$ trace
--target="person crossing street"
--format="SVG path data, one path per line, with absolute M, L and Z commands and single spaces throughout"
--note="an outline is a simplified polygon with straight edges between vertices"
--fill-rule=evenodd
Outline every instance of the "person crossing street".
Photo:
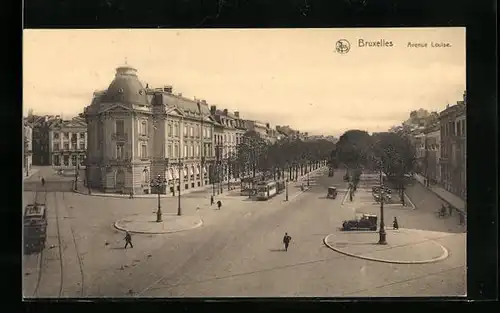
M 124 239 L 126 242 L 124 249 L 126 249 L 128 245 L 130 245 L 132 249 L 133 247 L 133 245 L 131 240 L 131 236 L 129 232 L 127 231 L 126 230 L 126 234 Z
M 283 238 L 283 242 L 285 249 L 286 252 L 288 249 L 289 244 L 291 240 L 291 236 L 289 236 L 286 232 Z

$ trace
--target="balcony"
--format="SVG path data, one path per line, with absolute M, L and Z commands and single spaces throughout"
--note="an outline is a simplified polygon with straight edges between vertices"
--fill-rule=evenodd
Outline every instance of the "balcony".
M 127 142 L 128 140 L 128 134 L 124 133 L 113 133 L 111 137 L 111 139 L 117 142 Z

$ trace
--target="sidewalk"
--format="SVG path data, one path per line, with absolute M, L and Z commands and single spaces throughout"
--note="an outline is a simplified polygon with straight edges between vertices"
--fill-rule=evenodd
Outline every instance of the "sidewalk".
M 414 178 L 421 184 L 429 190 L 436 194 L 440 199 L 446 202 L 455 208 L 462 213 L 466 215 L 467 213 L 466 208 L 466 204 L 464 200 L 448 191 L 441 187 L 437 186 L 425 186 L 424 181 L 425 178 L 419 174 L 414 174 Z
M 78 190 L 72 190 L 76 193 L 89 196 L 110 197 L 113 198 L 129 198 L 129 194 L 104 193 L 100 192 L 96 192 L 92 191 L 90 195 L 88 193 L 88 188 L 84 187 L 82 183 L 78 183 Z M 206 192 L 211 194 L 213 189 L 213 185 L 211 184 L 200 187 L 186 190 L 181 192 L 181 196 L 186 194 Z M 227 182 L 224 182 L 223 186 L 223 192 L 216 195 L 219 197 L 230 194 L 234 195 L 235 191 L 239 191 L 240 187 L 238 186 L 229 191 L 227 189 Z M 134 195 L 134 199 L 147 199 L 156 198 L 159 196 L 156 194 L 145 194 L 143 195 Z M 177 191 L 174 197 L 171 193 L 161 195 L 162 198 L 173 198 L 179 196 Z M 307 179 L 307 174 L 298 177 L 297 182 L 301 182 L 305 179 Z M 317 169 L 310 172 L 309 175 L 316 173 L 327 167 L 321 167 Z M 230 183 L 235 185 L 235 180 Z M 246 198 L 248 197 L 242 196 Z M 292 183 L 292 181 L 289 182 Z
M 24 169 L 23 172 L 23 180 L 28 179 L 34 175 L 35 174 L 39 172 L 39 169 L 33 168 L 28 172 L 28 175 L 26 175 L 26 171 Z

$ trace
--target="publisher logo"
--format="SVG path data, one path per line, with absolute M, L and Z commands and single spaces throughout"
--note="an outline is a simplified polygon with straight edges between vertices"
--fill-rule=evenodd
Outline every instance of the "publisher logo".
M 341 39 L 336 42 L 336 51 L 341 54 L 345 54 L 349 52 L 351 47 L 349 41 L 348 41 L 344 39 Z

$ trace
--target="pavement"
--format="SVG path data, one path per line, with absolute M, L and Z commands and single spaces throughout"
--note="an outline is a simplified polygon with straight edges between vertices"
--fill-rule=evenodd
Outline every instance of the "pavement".
M 466 201 L 441 187 L 437 185 L 431 185 L 427 187 L 424 182 L 425 177 L 419 174 L 414 174 L 414 179 L 419 182 L 423 186 L 437 195 L 440 199 L 454 207 L 458 212 L 467 215 L 466 205 Z
M 446 221 L 426 212 L 417 206 L 416 210 L 397 210 L 401 228 L 447 232 L 446 236 L 432 239 L 448 249 L 449 256 L 442 261 L 425 264 L 395 264 L 369 261 L 338 253 L 325 246 L 323 238 L 335 232 L 344 220 L 353 217 L 354 213 L 350 207 L 340 205 L 345 194 L 341 191 L 336 199 L 325 199 L 327 186 L 336 186 L 340 190 L 346 190 L 346 183 L 342 181 L 342 171 L 337 171 L 334 177 L 328 177 L 326 169 L 314 176 L 314 183 L 311 188 L 288 201 L 284 201 L 285 194 L 281 194 L 267 201 L 246 201 L 238 197 L 225 199 L 221 210 L 215 210 L 206 199 L 200 199 L 199 195 L 184 195 L 181 200 L 183 215 L 200 217 L 204 225 L 192 231 L 183 231 L 166 235 L 160 234 L 133 235 L 134 249 L 124 249 L 123 233 L 112 226 L 116 221 L 135 214 L 155 216 L 156 199 L 123 199 L 86 196 L 74 193 L 56 193 L 60 209 L 59 220 L 62 229 L 73 229 L 73 236 L 63 230 L 63 251 L 65 263 L 63 285 L 69 295 L 88 297 L 211 297 L 231 296 L 260 297 L 288 296 L 292 297 L 313 296 L 445 296 L 462 295 L 466 293 L 465 277 L 466 259 L 465 247 L 466 235 L 458 230 L 447 231 Z M 51 294 L 57 296 L 57 288 L 60 284 L 58 249 L 54 247 L 45 258 L 43 279 L 44 295 Z M 176 198 L 161 198 L 163 216 L 177 213 Z M 49 221 L 49 244 L 57 242 L 54 219 Z M 24 269 L 36 269 L 36 255 L 24 259 Z M 282 239 L 285 231 L 293 238 L 287 253 L 283 250 Z M 390 220 L 395 209 L 388 207 L 386 216 Z M 395 239 L 389 231 L 387 238 L 390 245 Z M 24 278 L 36 281 L 36 272 Z M 290 191 L 299 192 L 301 187 L 296 185 Z M 33 197 L 28 192 L 25 197 Z M 81 287 L 82 293 L 75 287 Z
M 422 264 L 442 261 L 448 257 L 448 249 L 432 239 L 449 235 L 446 233 L 430 232 L 410 229 L 401 229 L 395 230 L 389 229 L 385 231 L 390 238 L 389 243 L 382 245 L 377 243 L 379 235 L 378 232 L 368 231 L 338 231 L 325 237 L 324 242 L 330 249 L 349 256 L 372 261 L 399 264 Z

